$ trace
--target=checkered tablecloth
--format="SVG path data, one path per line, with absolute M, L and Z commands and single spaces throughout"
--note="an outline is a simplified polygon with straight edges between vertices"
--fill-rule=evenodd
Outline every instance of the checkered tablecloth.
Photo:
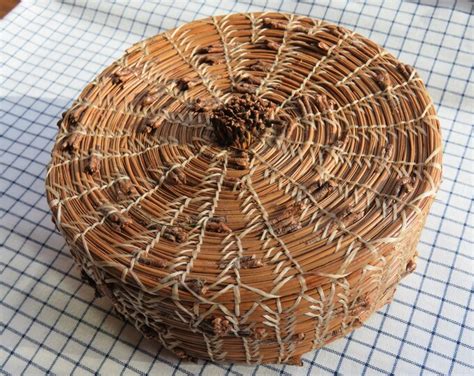
M 0 202 L 1 308 L 0 373 L 16 375 L 56 374 L 60 375 L 97 373 L 107 375 L 132 374 L 175 375 L 247 375 L 398 374 L 439 374 L 450 375 L 473 374 L 473 353 L 472 258 L 473 254 L 472 175 L 473 88 L 472 84 L 473 22 L 470 1 L 411 2 L 387 1 L 273 1 L 185 0 L 115 2 L 98 1 L 23 1 L 1 23 L 1 37 Z M 202 362 L 195 364 L 182 363 L 157 344 L 142 338 L 131 325 L 122 323 L 106 302 L 94 299 L 93 291 L 82 283 L 63 240 L 52 224 L 44 190 L 45 167 L 49 160 L 58 118 L 89 81 L 135 42 L 186 22 L 215 14 L 253 11 L 266 9 L 298 13 L 341 24 L 378 42 L 405 62 L 415 66 L 427 84 L 441 119 L 444 144 L 444 179 L 421 238 L 417 271 L 401 283 L 392 303 L 374 315 L 364 327 L 324 348 L 305 355 L 303 367 L 269 365 L 254 367 L 228 364 L 218 365 Z

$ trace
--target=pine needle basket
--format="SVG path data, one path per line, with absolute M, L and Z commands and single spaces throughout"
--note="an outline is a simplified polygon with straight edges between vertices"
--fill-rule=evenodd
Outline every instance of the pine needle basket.
M 85 280 L 95 288 L 98 295 L 108 297 L 117 311 L 147 337 L 156 339 L 182 359 L 205 359 L 216 362 L 300 364 L 303 353 L 319 348 L 359 327 L 376 310 L 390 302 L 400 280 L 416 268 L 416 245 L 441 179 L 442 148 L 439 122 L 432 102 L 418 74 L 375 43 L 352 31 L 317 19 L 283 13 L 252 13 L 221 16 L 196 21 L 137 43 L 89 84 L 58 123 L 59 130 L 47 173 L 46 190 L 54 222 L 66 240 Z M 225 111 L 227 121 L 218 120 Z M 228 143 L 223 147 L 216 135 Z M 248 128 L 255 123 L 259 131 Z

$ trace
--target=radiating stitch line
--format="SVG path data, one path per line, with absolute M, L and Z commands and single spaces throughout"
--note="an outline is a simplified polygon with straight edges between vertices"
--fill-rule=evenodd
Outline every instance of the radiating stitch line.
M 366 189 L 377 196 L 377 197 L 382 198 L 399 203 L 403 207 L 408 207 L 414 210 L 418 213 L 420 210 L 420 208 L 412 203 L 415 202 L 419 199 L 415 198 L 410 202 L 406 202 L 402 200 L 397 196 L 392 195 L 383 193 L 376 190 L 370 186 L 362 183 L 356 182 L 341 178 L 328 172 L 324 172 L 324 176 L 330 179 L 333 179 L 340 182 L 351 185 Z M 313 197 L 307 190 L 306 188 L 296 181 L 291 177 L 280 171 L 269 164 L 257 153 L 254 155 L 260 160 L 268 167 L 266 168 L 273 171 L 293 184 L 309 197 Z M 320 210 L 328 214 L 330 218 L 335 218 L 340 226 L 342 222 L 335 216 L 329 212 L 324 209 L 316 201 L 316 204 Z M 434 192 L 429 193 L 434 196 L 435 192 Z M 426 196 L 426 193 L 422 194 Z
M 119 130 L 112 132 L 108 130 L 103 130 L 97 131 L 87 132 L 88 127 L 85 127 L 83 123 L 78 122 L 79 127 L 75 128 L 71 131 L 67 131 L 62 133 L 58 135 L 56 142 L 59 142 L 66 137 L 74 133 L 79 134 L 82 136 L 91 137 L 97 137 L 102 138 L 113 139 L 127 137 L 131 137 L 132 133 L 123 130 Z
M 228 156 L 226 151 L 223 152 L 224 160 L 222 172 L 219 176 L 216 186 L 215 194 L 210 204 L 211 208 L 200 213 L 199 220 L 200 232 L 196 246 L 192 253 L 192 255 L 186 267 L 186 270 L 179 274 L 182 281 L 185 281 L 187 275 L 191 272 L 194 262 L 197 258 L 200 252 L 204 239 L 206 232 L 206 227 L 209 220 L 213 218 L 215 211 L 217 207 L 222 187 L 223 182 L 227 173 Z
M 278 237 L 270 223 L 268 213 L 261 202 L 259 198 L 258 194 L 253 187 L 252 181 L 250 175 L 242 179 L 247 185 L 248 189 L 250 192 L 261 213 L 268 231 L 272 236 L 280 245 L 284 251 L 287 258 L 293 263 L 300 274 L 304 274 L 303 270 L 299 264 L 292 256 L 289 250 L 283 240 Z
M 141 256 L 143 253 L 146 258 L 149 252 L 156 244 L 161 238 L 161 236 L 168 226 L 172 226 L 180 214 L 182 214 L 183 210 L 187 208 L 191 203 L 197 200 L 202 200 L 202 197 L 195 197 L 202 193 L 202 191 L 198 191 L 191 197 L 185 197 L 184 201 L 180 205 L 176 210 L 175 208 L 175 213 L 169 222 L 163 223 L 163 227 L 157 231 L 156 236 L 151 238 L 151 242 L 146 245 L 144 249 L 142 249 L 138 252 L 136 254 L 130 262 L 130 265 L 128 269 L 128 272 L 132 271 L 134 264 Z M 180 197 L 171 204 L 170 206 L 180 201 L 182 201 L 183 197 Z M 207 176 L 203 176 L 201 182 L 202 184 Z M 124 276 L 122 274 L 122 280 L 124 280 Z M 166 216 L 162 216 L 162 218 Z
M 384 50 L 382 50 L 370 58 L 363 64 L 359 66 L 351 72 L 349 73 L 343 78 L 337 82 L 335 84 L 336 87 L 343 85 L 359 72 L 364 69 L 370 66 L 374 61 L 387 55 L 389 55 L 388 51 Z
M 212 23 L 219 35 L 224 52 L 224 56 L 227 68 L 228 75 L 231 82 L 231 84 L 235 84 L 235 80 L 234 73 L 232 67 L 231 57 L 229 49 L 229 43 L 227 39 L 227 34 L 222 29 L 220 25 L 220 19 L 224 24 L 228 19 L 229 15 L 217 19 L 215 16 L 211 17 Z M 228 28 L 224 26 L 224 30 L 228 31 Z
M 167 40 L 172 46 L 184 62 L 191 66 L 199 76 L 204 85 L 208 91 L 214 98 L 220 102 L 222 102 L 222 93 L 218 90 L 215 89 L 211 83 L 209 78 L 205 76 L 199 67 L 194 63 L 192 59 L 188 59 L 184 54 L 176 43 L 168 33 L 164 33 L 163 38 Z
M 115 153 L 99 152 L 94 153 L 103 161 L 115 158 L 127 158 L 136 157 L 144 154 L 155 149 L 165 146 L 184 147 L 194 148 L 195 145 L 191 144 L 179 144 L 174 141 L 165 141 L 157 139 L 157 144 L 146 148 L 136 152 Z M 46 177 L 50 174 L 53 169 L 61 167 L 66 166 L 75 162 L 84 162 L 90 157 L 88 153 L 86 156 L 80 157 L 75 157 L 59 163 L 50 165 L 47 171 Z
M 151 115 L 154 117 L 162 116 L 167 122 L 179 124 L 191 128 L 210 128 L 210 124 L 207 118 L 205 118 L 205 124 L 196 124 L 196 117 L 190 118 L 188 122 L 185 120 L 186 116 L 182 114 L 168 111 L 168 110 L 161 108 L 158 112 L 152 111 L 143 111 L 137 112 L 132 109 L 128 110 L 117 108 L 115 104 L 109 103 L 108 102 L 107 107 L 102 107 L 86 100 L 82 99 L 78 99 L 74 102 L 77 104 L 81 104 L 99 111 L 111 112 L 125 115 L 135 117 L 139 119 L 143 119 L 148 117 Z M 191 103 L 186 103 L 187 105 L 191 105 Z M 133 108 L 129 104 L 128 107 Z M 197 118 L 201 120 L 203 119 Z
M 52 200 L 50 204 L 54 207 L 55 206 L 61 205 L 72 200 L 79 199 L 92 193 L 96 191 L 101 191 L 111 187 L 121 180 L 129 180 L 129 176 L 120 176 L 120 177 L 111 181 L 106 184 L 99 186 L 100 185 L 95 186 L 90 189 L 80 192 L 82 193 L 71 195 L 73 196 L 68 196 L 63 199 Z M 53 195 L 57 195 L 57 192 L 50 187 L 46 185 L 46 189 L 50 191 Z
M 367 246 L 371 251 L 376 252 L 376 251 L 372 244 L 371 244 L 359 235 L 345 228 L 343 222 L 334 214 L 328 211 L 322 207 L 310 192 L 308 192 L 307 188 L 303 186 L 299 183 L 289 176 L 274 168 L 267 163 L 262 157 L 255 153 L 254 155 L 263 163 L 267 165 L 269 169 L 273 170 L 279 175 L 286 179 L 292 184 L 296 187 L 307 196 L 310 200 L 317 208 L 319 210 L 333 221 L 337 223 L 340 231 L 357 238 L 360 242 Z
M 268 85 L 270 78 L 275 71 L 278 71 L 278 67 L 281 63 L 282 59 L 284 56 L 284 52 L 287 47 L 288 42 L 290 38 L 290 26 L 295 22 L 295 17 L 292 13 L 289 18 L 285 28 L 284 33 L 281 44 L 279 46 L 277 51 L 273 62 L 269 70 L 255 91 L 255 95 L 260 96 L 261 90 L 266 90 L 266 86 Z
M 303 91 L 307 84 L 317 71 L 322 64 L 329 60 L 332 55 L 333 51 L 337 50 L 348 38 L 352 37 L 357 33 L 353 32 L 349 32 L 351 33 L 346 33 L 343 37 L 338 40 L 337 44 L 331 46 L 324 57 L 317 62 L 311 70 L 297 89 L 292 90 L 291 94 L 277 107 L 277 111 L 283 108 L 293 99 L 295 95 Z
M 203 153 L 207 146 L 203 146 L 199 152 L 190 156 L 186 160 L 179 164 L 172 166 L 160 179 L 156 186 L 145 193 L 141 195 L 135 199 L 126 207 L 121 209 L 117 209 L 116 213 L 117 212 L 121 214 L 126 213 L 133 207 L 137 205 L 147 197 L 153 194 L 161 188 L 161 186 L 168 176 L 175 168 L 179 167 L 184 168 L 191 160 L 199 157 Z M 104 215 L 102 219 L 93 223 L 94 224 L 89 225 L 83 230 L 74 236 L 73 243 L 74 243 L 80 238 L 82 238 L 84 248 L 89 258 L 92 262 L 92 260 L 87 244 L 85 236 L 88 232 L 92 230 L 98 226 L 103 224 L 112 213 Z
M 387 168 L 392 165 L 397 166 L 420 167 L 432 167 L 437 169 L 441 169 L 441 165 L 436 162 L 430 162 L 435 155 L 441 153 L 441 149 L 437 149 L 436 154 L 429 156 L 424 162 L 411 162 L 400 160 L 387 159 L 381 155 L 375 154 L 365 154 L 345 151 L 344 149 L 333 144 L 325 144 L 309 141 L 294 141 L 290 139 L 282 138 L 278 138 L 277 142 L 287 143 L 296 146 L 288 148 L 284 148 L 285 152 L 288 152 L 293 157 L 300 161 L 304 161 L 307 157 L 306 154 L 301 154 L 298 145 L 303 146 L 309 146 L 324 150 L 330 153 L 336 161 L 340 159 L 345 161 L 345 163 L 356 164 L 362 161 L 366 161 L 370 165 L 372 161 L 376 161 L 378 163 L 385 163 Z M 324 159 L 323 158 L 320 150 L 318 153 L 320 159 Z M 332 151 L 338 152 L 332 155 Z M 349 158 L 351 157 L 355 157 L 355 159 Z

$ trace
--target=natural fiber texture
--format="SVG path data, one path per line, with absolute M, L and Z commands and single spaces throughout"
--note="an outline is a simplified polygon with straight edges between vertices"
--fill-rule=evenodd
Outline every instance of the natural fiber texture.
M 58 228 L 66 239 L 87 280 L 100 293 L 109 297 L 117 310 L 147 336 L 154 337 L 182 358 L 202 358 L 219 361 L 298 364 L 301 355 L 353 330 L 375 310 L 390 301 L 400 279 L 414 269 L 418 238 L 441 178 L 441 138 L 435 110 L 420 78 L 411 67 L 404 65 L 379 46 L 354 32 L 319 20 L 287 14 L 235 14 L 193 22 L 135 45 L 88 86 L 63 118 L 47 175 L 48 198 Z

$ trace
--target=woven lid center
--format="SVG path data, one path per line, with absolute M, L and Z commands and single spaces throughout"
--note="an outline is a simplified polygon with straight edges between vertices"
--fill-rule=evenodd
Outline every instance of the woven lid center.
M 225 147 L 232 147 L 243 150 L 247 150 L 254 142 L 259 140 L 264 136 L 266 128 L 271 127 L 272 123 L 270 120 L 273 116 L 274 106 L 272 102 L 265 100 L 254 95 L 247 95 L 240 97 L 233 97 L 226 103 L 221 105 L 213 110 L 210 118 L 218 145 Z

